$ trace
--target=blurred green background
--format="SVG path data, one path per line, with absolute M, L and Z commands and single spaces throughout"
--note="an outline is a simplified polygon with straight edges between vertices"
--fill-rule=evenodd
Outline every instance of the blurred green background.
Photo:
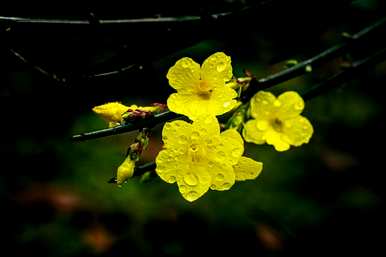
M 175 185 L 166 184 L 157 178 L 143 184 L 136 177 L 120 188 L 106 182 L 114 175 L 136 133 L 130 133 L 82 142 L 71 142 L 71 134 L 105 128 L 106 123 L 90 111 L 93 106 L 115 100 L 128 104 L 149 104 L 153 102 L 165 102 L 172 90 L 168 85 L 165 75 L 169 67 L 182 56 L 189 56 L 199 62 L 218 50 L 231 55 L 235 76 L 243 76 L 243 70 L 248 69 L 259 78 L 284 69 L 287 59 L 305 59 L 341 41 L 341 32 L 354 33 L 374 22 L 385 13 L 384 1 L 368 1 L 317 1 L 313 3 L 270 1 L 258 15 L 251 13 L 223 23 L 197 23 L 136 27 L 74 27 L 24 24 L 12 26 L 11 34 L 1 34 L 1 86 L 2 134 L 0 191 L 3 205 L 1 222 L 4 250 L 14 256 L 205 256 L 233 254 L 239 256 L 287 256 L 291 254 L 314 256 L 337 254 L 363 253 L 368 256 L 383 250 L 385 230 L 383 147 L 385 143 L 385 104 L 382 90 L 386 81 L 386 61 L 372 66 L 340 86 L 307 102 L 304 114 L 313 124 L 315 132 L 309 144 L 281 153 L 275 152 L 271 146 L 246 144 L 246 154 L 264 163 L 264 170 L 256 180 L 237 183 L 227 192 L 210 191 L 192 204 L 184 200 Z M 126 14 L 116 6 L 106 10 L 97 6 L 91 10 L 104 18 L 147 17 L 155 14 L 174 15 L 188 15 L 239 10 L 248 5 L 260 4 L 260 1 L 199 1 L 186 7 L 177 5 L 173 0 L 146 8 L 146 2 Z M 332 62 L 313 69 L 311 73 L 280 84 L 269 90 L 278 94 L 286 90 L 303 91 L 339 70 L 342 59 L 338 58 Z M 47 11 L 23 10 L 8 8 L 1 15 L 79 18 L 90 9 L 72 10 L 71 15 L 64 9 Z M 66 84 L 57 83 L 21 63 L 8 52 L 10 48 L 23 52 L 30 61 L 62 76 L 67 75 L 71 78 Z M 150 144 L 143 157 L 143 162 L 152 161 L 161 147 L 160 126 L 154 130 Z M 128 64 L 139 64 L 137 68 L 113 76 L 85 79 L 80 74 L 113 70 Z M 353 59 L 366 53 L 367 47 L 351 54 Z M 385 30 L 369 40 L 378 43 Z

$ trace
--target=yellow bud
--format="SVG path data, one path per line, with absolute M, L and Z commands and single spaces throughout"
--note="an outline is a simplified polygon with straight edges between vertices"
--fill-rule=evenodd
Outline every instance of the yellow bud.
M 117 173 L 116 183 L 119 185 L 121 184 L 128 179 L 133 176 L 135 165 L 135 161 L 130 159 L 130 154 L 118 168 Z
M 119 123 L 122 122 L 122 114 L 126 112 L 126 111 L 130 108 L 118 102 L 110 102 L 112 103 L 108 103 L 94 107 L 92 110 L 106 120 L 106 121 L 111 122 Z

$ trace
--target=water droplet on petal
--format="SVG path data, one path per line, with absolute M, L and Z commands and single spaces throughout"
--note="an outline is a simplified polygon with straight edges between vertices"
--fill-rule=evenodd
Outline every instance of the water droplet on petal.
M 195 131 L 193 131 L 191 135 L 191 140 L 198 140 L 200 136 L 199 132 Z
M 226 107 L 224 108 L 228 107 L 231 103 L 229 100 L 227 103 L 226 101 L 223 105 L 223 107 Z
M 212 184 L 210 187 L 211 188 L 209 189 L 216 190 L 217 186 L 216 188 L 216 185 Z
M 180 185 L 179 188 L 180 192 L 186 192 L 187 188 L 186 186 L 182 185 Z
M 226 67 L 226 63 L 222 62 L 218 64 L 217 67 L 217 71 L 220 72 L 224 71 Z
M 303 109 L 304 107 L 302 103 L 297 103 L 297 105 L 296 103 L 294 107 L 296 111 L 297 109 L 298 111 Z
M 268 103 L 268 101 L 264 100 L 263 99 L 262 104 L 267 105 Z
M 225 183 L 221 186 L 225 188 L 230 188 L 231 184 L 229 183 Z
M 185 135 L 181 135 L 179 138 L 179 143 L 182 144 L 186 142 L 187 141 L 187 137 Z
M 221 181 L 224 179 L 224 175 L 220 173 L 218 173 L 215 178 L 216 180 Z
M 242 153 L 239 148 L 234 148 L 231 153 L 233 157 L 236 157 L 234 158 L 239 157 L 243 154 Z
M 167 180 L 167 182 L 172 183 L 174 183 L 176 180 L 175 176 L 170 176 Z
M 257 123 L 257 127 L 259 130 L 263 130 L 263 131 L 267 129 L 268 127 L 268 122 L 265 120 L 259 120 Z
M 190 191 L 186 196 L 187 199 L 192 201 L 196 199 L 198 197 L 198 193 L 194 191 Z
M 275 107 L 280 107 L 281 106 L 281 102 L 279 100 L 275 100 L 273 104 L 274 104 Z
M 210 161 L 209 160 L 208 165 L 209 167 L 213 167 L 214 166 L 214 162 Z
M 198 183 L 198 179 L 196 175 L 192 173 L 189 173 L 185 175 L 184 178 L 185 183 L 190 186 L 196 186 Z
M 223 157 L 225 157 L 225 152 L 221 151 L 219 151 L 218 154 L 219 155 Z

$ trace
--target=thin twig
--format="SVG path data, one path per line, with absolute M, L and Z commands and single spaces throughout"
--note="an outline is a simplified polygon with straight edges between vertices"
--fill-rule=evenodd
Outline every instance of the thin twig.
M 25 64 L 32 67 L 33 69 L 47 77 L 48 77 L 60 83 L 64 83 L 66 82 L 66 78 L 60 77 L 54 73 L 50 72 L 49 72 L 41 67 L 32 63 L 25 57 L 19 52 L 11 48 L 8 50 L 18 59 Z
M 155 170 L 156 166 L 155 162 L 150 162 L 143 164 L 136 167 L 135 168 L 134 172 L 134 176 L 140 176 L 144 174 L 144 173 L 148 171 L 152 171 Z
M 367 27 L 355 34 L 351 36 L 349 40 L 331 47 L 324 51 L 292 67 L 271 75 L 264 78 L 257 79 L 253 79 L 249 87 L 243 94 L 243 101 L 250 99 L 257 91 L 269 88 L 270 87 L 289 80 L 296 77 L 307 73 L 306 68 L 308 66 L 314 66 L 326 60 L 331 59 L 348 50 L 349 46 L 350 46 L 355 42 L 361 39 L 373 31 L 380 28 L 386 24 L 386 16 L 378 21 Z
M 200 16 L 183 16 L 181 17 L 164 17 L 148 18 L 126 19 L 99 19 L 97 24 L 103 25 L 126 24 L 138 24 L 161 23 L 177 23 L 186 22 L 199 21 L 204 17 Z M 44 24 L 77 25 L 89 25 L 93 23 L 91 20 L 85 20 L 81 19 L 77 20 L 65 19 L 48 19 L 32 18 L 16 17 L 0 16 L 0 22 L 9 22 L 17 24 Z M 208 18 L 214 19 L 214 20 L 231 15 L 234 12 L 222 12 L 208 15 Z
M 136 64 L 132 64 L 118 69 L 116 70 L 105 72 L 92 74 L 86 75 L 84 77 L 89 79 L 94 78 L 104 77 L 114 75 L 119 74 L 132 69 L 137 66 Z M 141 67 L 140 64 L 139 67 Z
M 309 100 L 333 88 L 342 84 L 356 75 L 364 68 L 372 64 L 376 64 L 377 63 L 385 60 L 386 56 L 386 48 L 385 48 L 366 58 L 353 62 L 350 66 L 346 68 L 342 71 L 328 78 L 322 82 L 310 88 L 301 95 L 305 100 Z
M 83 133 L 72 136 L 73 141 L 81 141 L 114 135 L 128 132 L 136 130 L 140 128 L 147 127 L 151 127 L 164 122 L 180 117 L 181 116 L 169 111 L 166 111 L 155 115 L 148 118 L 138 119 L 138 121 L 134 123 L 128 123 L 111 128 L 107 128 L 105 129 L 88 132 Z

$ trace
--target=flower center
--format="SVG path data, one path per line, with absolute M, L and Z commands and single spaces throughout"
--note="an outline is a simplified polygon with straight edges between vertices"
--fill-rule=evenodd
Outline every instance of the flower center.
M 197 87 L 198 95 L 203 98 L 205 99 L 209 99 L 211 94 L 213 90 L 210 86 L 208 82 L 201 79 Z
M 271 121 L 271 125 L 275 131 L 280 132 L 282 132 L 283 128 L 283 123 L 280 119 L 276 118 Z
M 189 157 L 191 158 L 192 162 L 199 162 L 203 157 L 205 155 L 203 147 L 198 147 L 200 146 L 195 143 L 193 143 L 189 146 L 188 153 Z

